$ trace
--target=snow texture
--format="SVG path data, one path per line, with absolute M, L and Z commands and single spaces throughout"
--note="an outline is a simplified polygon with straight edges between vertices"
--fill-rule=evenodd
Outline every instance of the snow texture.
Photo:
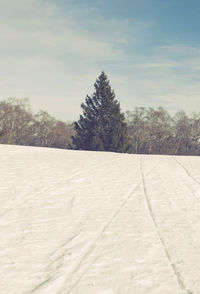
M 1 166 L 0 187 L 0 294 L 169 294 L 200 294 L 200 157 L 134 155 L 111 153 L 61 150 L 44 148 L 0 145 Z

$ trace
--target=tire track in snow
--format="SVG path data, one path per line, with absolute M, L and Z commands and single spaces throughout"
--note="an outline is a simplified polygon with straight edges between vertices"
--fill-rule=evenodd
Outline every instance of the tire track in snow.
M 143 189 L 144 196 L 147 208 L 155 230 L 157 234 L 161 245 L 168 261 L 170 269 L 171 269 L 172 273 L 176 280 L 178 288 L 179 288 L 181 294 L 182 293 L 188 294 L 192 293 L 194 293 L 189 290 L 187 290 L 184 282 L 182 277 L 177 268 L 176 265 L 172 263 L 172 259 L 170 254 L 160 232 L 158 227 L 150 200 L 148 195 L 147 190 L 144 173 L 143 172 L 142 163 L 142 159 L 140 156 L 140 164 L 141 178 Z

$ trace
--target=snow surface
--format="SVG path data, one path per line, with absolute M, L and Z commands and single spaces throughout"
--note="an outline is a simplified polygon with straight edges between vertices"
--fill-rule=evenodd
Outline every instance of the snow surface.
M 0 145 L 1 166 L 0 187 L 0 294 L 70 294 L 176 294 L 181 293 L 200 294 L 200 157 L 192 157 L 134 155 L 100 152 L 75 151 L 4 145 Z

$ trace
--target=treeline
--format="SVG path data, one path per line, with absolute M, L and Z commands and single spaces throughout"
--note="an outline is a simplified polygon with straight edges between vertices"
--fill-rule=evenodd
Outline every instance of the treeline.
M 158 109 L 139 107 L 131 111 L 127 111 L 125 115 L 128 131 L 131 143 L 131 153 L 142 154 L 158 154 L 181 155 L 200 155 L 200 114 L 194 114 L 189 117 L 181 111 L 172 116 L 167 111 L 160 106 Z M 28 99 L 19 99 L 11 98 L 0 102 L 0 144 L 10 144 L 47 147 L 67 149 L 73 148 L 71 136 L 75 135 L 74 124 L 61 121 L 54 118 L 45 111 L 40 111 L 33 115 L 31 107 Z
M 32 113 L 31 107 L 28 99 L 20 99 L 11 98 L 0 102 L 0 144 L 12 144 L 19 145 L 38 146 L 45 147 L 62 148 L 64 149 L 69 148 L 69 144 L 71 144 L 71 137 L 74 133 L 74 129 L 73 124 L 68 124 L 62 121 L 58 120 L 51 116 L 45 111 L 40 111 L 36 114 Z
M 193 114 L 190 118 L 182 111 L 178 112 L 172 117 L 166 110 L 161 107 L 157 109 L 140 107 L 134 109 L 131 113 L 130 111 L 126 112 L 126 119 L 128 127 L 128 131 L 131 141 L 132 148 L 131 153 L 146 154 L 157 154 L 180 155 L 200 155 L 200 114 Z

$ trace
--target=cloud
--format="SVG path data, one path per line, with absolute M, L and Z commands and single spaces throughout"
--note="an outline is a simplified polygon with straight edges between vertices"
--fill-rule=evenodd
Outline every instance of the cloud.
M 0 40 L 1 44 L 0 53 L 0 70 L 1 86 L 0 99 L 10 96 L 25 97 L 30 97 L 34 109 L 44 108 L 50 111 L 53 110 L 59 117 L 59 112 L 63 112 L 62 102 L 66 110 L 66 116 L 69 115 L 69 119 L 75 116 L 72 112 L 76 109 L 78 115 L 81 101 L 90 90 L 93 91 L 93 83 L 98 74 L 103 70 L 103 64 L 119 60 L 124 58 L 123 50 L 114 45 L 117 43 L 125 42 L 126 35 L 121 33 L 125 39 L 116 40 L 117 34 L 113 35 L 113 40 L 109 40 L 106 33 L 100 36 L 95 33 L 95 30 L 88 30 L 82 26 L 84 17 L 89 15 L 90 11 L 86 10 L 81 11 L 76 8 L 69 6 L 63 11 L 56 5 L 39 0 L 19 0 L 14 2 L 10 0 L 5 1 L 0 1 Z M 94 21 L 94 28 L 98 26 L 95 19 Z M 67 110 L 71 107 L 72 110 Z
M 167 62 L 169 63 L 148 63 L 140 64 L 136 65 L 136 67 L 141 68 L 163 68 L 161 69 L 166 68 L 171 68 L 177 66 L 177 63 L 171 62 Z
M 174 43 L 167 46 L 154 46 L 150 53 L 144 55 L 138 52 L 131 56 L 130 62 L 123 65 L 123 77 L 120 84 L 117 82 L 115 86 L 120 98 L 122 102 L 121 104 L 124 110 L 128 110 L 132 109 L 136 106 L 157 107 L 161 105 L 173 113 L 182 109 L 188 113 L 191 113 L 200 109 L 200 86 L 199 82 L 200 74 L 199 70 L 200 60 L 200 45 L 176 44 Z M 120 81 L 120 75 L 116 78 Z
M 60 6 L 55 2 L 39 0 L 0 0 L 0 83 L 1 87 L 0 96 L 1 100 L 9 96 L 30 97 L 35 112 L 40 108 L 44 109 L 56 116 L 67 120 L 77 118 L 80 111 L 80 104 L 84 99 L 86 95 L 93 93 L 93 83 L 102 70 L 106 72 L 117 97 L 120 101 L 123 110 L 132 109 L 136 106 L 151 106 L 155 107 L 161 105 L 172 111 L 181 108 L 186 110 L 193 111 L 200 107 L 199 96 L 200 90 L 199 81 L 200 59 L 200 46 L 196 44 L 176 44 L 169 41 L 164 44 L 145 44 L 146 36 L 154 30 L 154 24 L 144 19 L 138 20 L 127 18 L 122 19 L 112 16 L 108 19 L 98 12 L 94 7 L 86 5 L 82 7 L 74 5 L 70 1 L 66 1 L 65 6 Z
M 15 51 L 22 49 L 24 55 L 36 54 L 52 54 L 56 58 L 60 54 L 69 53 L 78 54 L 86 57 L 86 56 L 102 58 L 113 58 L 117 56 L 119 52 L 112 47 L 112 43 L 100 40 L 89 33 L 81 29 L 81 27 L 73 24 L 73 17 L 66 11 L 64 15 L 55 5 L 49 4 L 45 4 L 41 1 L 28 1 L 29 5 L 22 0 L 19 0 L 17 5 L 12 6 L 7 3 L 2 10 L 7 16 L 9 11 L 11 10 L 11 18 L 4 18 L 0 30 L 0 40 L 3 45 L 4 43 L 5 48 L 13 48 L 14 54 L 19 53 Z

